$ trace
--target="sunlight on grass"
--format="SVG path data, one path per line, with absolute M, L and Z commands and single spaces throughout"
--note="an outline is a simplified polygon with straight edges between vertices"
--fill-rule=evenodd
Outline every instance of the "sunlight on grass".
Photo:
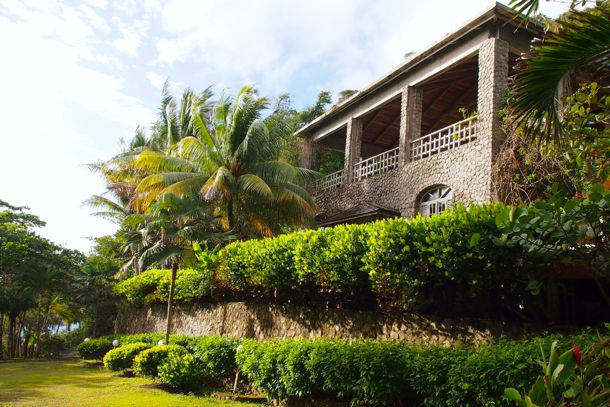
M 243 406 L 248 404 L 207 397 L 169 393 L 156 387 L 152 380 L 138 377 L 134 378 L 121 377 L 98 366 L 76 361 L 37 361 L 0 363 L 0 406 L 145 406 L 149 407 L 164 406 Z

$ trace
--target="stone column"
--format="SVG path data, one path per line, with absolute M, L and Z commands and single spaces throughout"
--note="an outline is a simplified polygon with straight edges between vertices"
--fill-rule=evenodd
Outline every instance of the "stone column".
M 362 137 L 363 125 L 361 120 L 356 118 L 350 118 L 347 124 L 345 149 L 344 170 L 344 175 L 345 183 L 351 182 L 353 178 L 353 165 L 361 160 Z
M 301 138 L 300 145 L 301 143 L 300 166 L 303 168 L 311 169 L 315 169 L 317 153 L 317 144 L 308 136 Z
M 421 87 L 406 86 L 402 89 L 401 102 L 401 111 L 399 141 L 400 163 L 403 165 L 410 161 L 410 142 L 415 139 L 421 136 L 422 104 L 423 91 Z
M 501 127 L 499 116 L 499 111 L 503 97 L 507 88 L 508 68 L 508 56 L 509 46 L 506 41 L 495 38 L 490 38 L 483 42 L 479 49 L 478 98 L 478 142 L 481 146 L 483 155 L 481 165 L 486 166 L 481 173 L 486 178 L 481 186 L 485 190 L 479 192 L 480 196 L 474 201 L 489 201 L 495 199 L 495 194 L 492 190 L 491 179 L 491 173 L 495 156 L 504 140 L 505 135 Z

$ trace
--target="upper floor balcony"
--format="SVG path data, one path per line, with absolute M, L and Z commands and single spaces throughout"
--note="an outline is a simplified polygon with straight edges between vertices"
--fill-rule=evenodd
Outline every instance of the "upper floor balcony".
M 442 128 L 411 141 L 408 152 L 408 162 L 420 160 L 442 152 L 459 147 L 477 138 L 477 117 L 476 115 Z M 318 180 L 315 190 L 316 193 L 338 188 L 348 182 L 354 182 L 381 174 L 399 168 L 401 161 L 400 148 L 396 147 L 354 163 L 351 174 L 351 178 L 347 179 L 343 169 L 332 173 Z

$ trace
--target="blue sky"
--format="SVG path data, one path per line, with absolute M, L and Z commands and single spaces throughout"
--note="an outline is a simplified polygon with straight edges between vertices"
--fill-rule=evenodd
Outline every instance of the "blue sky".
M 178 94 L 187 86 L 199 91 L 213 84 L 216 91 L 224 89 L 233 92 L 244 84 L 255 84 L 263 95 L 270 97 L 289 91 L 298 107 L 311 104 L 320 90 L 359 89 L 399 64 L 407 52 L 420 51 L 494 4 L 484 0 L 368 0 L 284 1 L 279 0 L 131 1 L 88 0 L 83 2 L 40 0 L 21 1 L 2 0 L 0 9 L 0 198 L 12 204 L 28 206 L 48 223 L 40 233 L 58 243 L 87 252 L 91 244 L 85 237 L 112 233 L 115 227 L 106 221 L 89 216 L 90 210 L 81 205 L 91 194 L 104 192 L 104 184 L 98 176 L 89 172 L 85 164 L 108 158 L 118 151 L 118 138 L 129 138 L 137 125 L 148 125 L 154 120 L 160 99 L 160 90 L 165 78 L 169 78 L 174 92 Z M 552 16 L 566 10 L 566 2 L 542 2 L 542 11 Z

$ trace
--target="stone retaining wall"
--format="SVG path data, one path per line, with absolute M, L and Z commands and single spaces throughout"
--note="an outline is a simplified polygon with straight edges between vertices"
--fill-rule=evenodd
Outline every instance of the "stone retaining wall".
M 434 344 L 446 346 L 456 342 L 481 343 L 499 335 L 517 336 L 523 333 L 525 329 L 507 326 L 497 321 L 471 320 L 438 320 L 413 314 L 389 315 L 366 311 L 340 310 L 324 310 L 286 305 L 282 306 L 234 302 L 217 304 L 181 306 L 176 307 L 173 320 L 173 333 L 189 335 L 203 335 L 222 334 L 234 337 L 250 337 L 262 339 L 306 337 L 311 338 L 322 337 L 351 339 L 364 338 L 401 340 L 423 344 Z M 143 307 L 129 307 L 120 311 L 116 322 L 115 333 L 165 332 L 166 307 L 161 304 Z

